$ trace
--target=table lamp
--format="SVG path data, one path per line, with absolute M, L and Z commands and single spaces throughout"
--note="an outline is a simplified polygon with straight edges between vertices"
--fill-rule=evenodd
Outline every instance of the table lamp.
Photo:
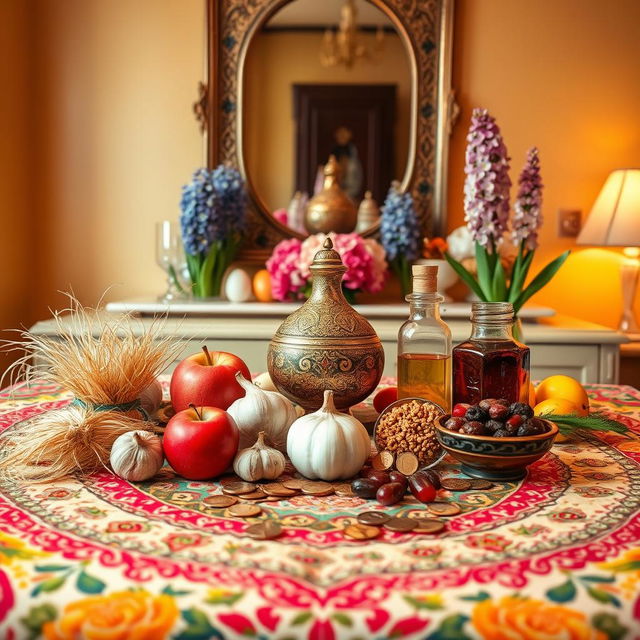
M 633 313 L 633 303 L 640 272 L 640 168 L 615 169 L 607 179 L 577 239 L 579 245 L 623 247 L 624 257 L 621 267 L 623 310 L 618 329 L 628 333 L 640 333 L 640 327 Z

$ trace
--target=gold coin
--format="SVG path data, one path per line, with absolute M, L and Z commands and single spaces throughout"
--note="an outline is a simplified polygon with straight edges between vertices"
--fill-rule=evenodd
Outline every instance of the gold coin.
M 256 500 L 260 500 L 265 498 L 268 496 L 261 490 L 259 489 L 247 494 L 243 494 L 239 496 L 242 500 L 249 500 L 253 501 Z
M 476 490 L 484 490 L 492 488 L 493 484 L 489 481 L 484 479 L 471 479 L 470 481 L 471 489 Z
M 360 524 L 353 524 L 343 528 L 343 534 L 350 538 L 360 540 L 367 540 L 375 538 L 379 535 L 381 531 L 379 527 Z
M 452 491 L 466 491 L 470 489 L 471 485 L 470 481 L 465 479 L 459 478 L 442 478 L 441 481 L 441 487 L 447 490 Z
M 391 517 L 388 521 L 384 523 L 384 527 L 392 531 L 399 532 L 408 532 L 413 530 L 416 528 L 418 520 L 406 517 Z
M 288 497 L 294 496 L 299 494 L 298 490 L 285 487 L 282 483 L 273 483 L 261 485 L 261 489 L 267 496 Z
M 305 483 L 302 487 L 302 491 L 304 494 L 316 496 L 324 496 L 329 495 L 334 492 L 334 487 L 329 483 L 320 481 L 316 482 L 314 481 L 310 481 Z
M 445 529 L 445 523 L 441 520 L 429 518 L 421 518 L 413 520 L 415 521 L 416 525 L 413 532 L 418 533 L 433 534 L 438 533 Z
M 303 485 L 309 481 L 302 479 L 297 479 L 292 479 L 286 480 L 281 484 L 288 489 L 301 490 Z
M 357 516 L 358 523 L 366 525 L 383 525 L 391 519 L 391 516 L 383 512 L 379 511 L 368 511 L 362 513 Z
M 246 534 L 253 538 L 261 540 L 272 539 L 278 537 L 282 531 L 282 527 L 279 522 L 272 520 L 265 520 L 265 521 L 250 525 L 245 531 Z
M 252 483 L 246 482 L 231 482 L 226 484 L 222 485 L 222 490 L 225 494 L 234 495 L 240 495 L 250 493 L 256 490 L 256 485 Z
M 340 497 L 351 497 L 355 496 L 350 484 L 348 483 L 344 483 L 342 484 L 338 484 L 333 487 L 336 495 Z
M 253 517 L 261 514 L 262 511 L 260 507 L 254 504 L 236 504 L 228 508 L 228 513 L 233 516 L 244 518 Z
M 441 502 L 428 503 L 427 507 L 428 511 L 434 515 L 445 516 L 451 516 L 456 515 L 461 513 L 461 509 L 456 503 Z
M 390 469 L 393 465 L 394 461 L 394 454 L 388 450 L 384 450 L 373 457 L 371 463 L 372 467 L 376 470 L 386 470 Z
M 211 508 L 226 508 L 231 506 L 237 503 L 238 499 L 234 496 L 220 495 L 213 495 L 203 499 L 203 504 Z
M 396 469 L 408 477 L 417 471 L 419 464 L 418 458 L 414 454 L 410 452 L 403 452 L 398 455 L 396 459 Z

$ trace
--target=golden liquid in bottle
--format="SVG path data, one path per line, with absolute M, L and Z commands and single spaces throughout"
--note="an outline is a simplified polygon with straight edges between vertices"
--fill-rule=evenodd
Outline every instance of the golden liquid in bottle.
M 398 357 L 397 366 L 398 390 L 398 398 L 415 397 L 426 399 L 436 403 L 442 407 L 445 411 L 449 411 L 451 407 L 451 357 L 438 354 L 403 354 Z

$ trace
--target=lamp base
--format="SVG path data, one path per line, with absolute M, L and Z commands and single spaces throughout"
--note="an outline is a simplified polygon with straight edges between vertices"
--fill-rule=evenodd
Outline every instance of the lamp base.
M 621 267 L 621 278 L 623 302 L 623 310 L 618 329 L 623 332 L 628 333 L 640 333 L 640 327 L 633 311 L 633 304 L 638 283 L 640 276 L 640 248 L 627 248 L 623 249 L 624 257 Z

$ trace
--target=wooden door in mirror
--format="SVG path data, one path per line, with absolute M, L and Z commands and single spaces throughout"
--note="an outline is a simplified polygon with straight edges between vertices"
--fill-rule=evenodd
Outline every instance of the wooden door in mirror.
M 440 233 L 445 229 L 445 204 L 448 142 L 454 105 L 450 82 L 453 0 L 357 0 L 371 5 L 385 17 L 397 32 L 406 52 L 411 83 L 408 130 L 408 149 L 403 176 L 396 176 L 404 189 L 412 193 L 425 234 Z M 241 257 L 263 261 L 270 253 L 273 246 L 283 238 L 304 236 L 277 221 L 271 214 L 270 207 L 256 188 L 255 178 L 248 169 L 246 153 L 246 60 L 252 41 L 278 12 L 289 5 L 310 0 L 207 0 L 207 56 L 208 80 L 205 93 L 197 106 L 203 117 L 209 166 L 225 163 L 238 167 L 246 181 L 249 195 L 250 231 Z M 389 173 L 378 168 L 375 186 L 371 189 L 382 201 L 390 185 Z M 278 153 L 296 153 L 294 144 L 291 148 L 263 149 L 270 162 L 278 162 Z M 291 183 L 303 178 L 297 169 L 291 172 Z M 363 232 L 364 236 L 377 234 L 377 226 Z M 338 5 L 344 0 L 331 0 Z M 248 107 L 260 107 L 254 103 Z

